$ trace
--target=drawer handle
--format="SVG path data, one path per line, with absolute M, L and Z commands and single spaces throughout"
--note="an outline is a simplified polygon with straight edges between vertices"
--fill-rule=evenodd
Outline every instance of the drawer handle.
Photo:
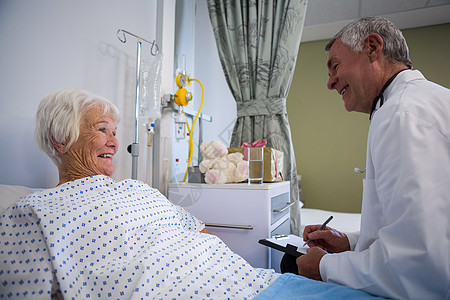
M 205 223 L 205 226 L 212 227 L 228 228 L 237 229 L 253 230 L 253 226 L 249 225 L 239 225 L 221 224 L 209 223 Z
M 284 207 L 280 209 L 273 209 L 274 214 L 275 213 L 279 213 L 284 211 L 289 208 L 293 205 L 294 205 L 295 202 L 290 202 L 292 203 L 286 203 L 288 204 Z

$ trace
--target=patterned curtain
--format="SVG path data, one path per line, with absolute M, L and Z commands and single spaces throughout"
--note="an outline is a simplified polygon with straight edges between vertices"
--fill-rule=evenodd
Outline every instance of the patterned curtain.
M 284 152 L 285 180 L 291 181 L 291 202 L 295 203 L 291 208 L 291 232 L 299 235 L 300 225 L 300 208 L 298 182 L 295 158 L 290 129 L 286 109 L 286 99 L 293 75 L 304 22 L 307 0 L 207 0 L 210 17 L 222 66 L 229 87 L 237 103 L 237 118 L 233 131 L 230 147 L 240 147 L 243 142 L 251 143 L 260 139 L 267 139 L 267 146 Z

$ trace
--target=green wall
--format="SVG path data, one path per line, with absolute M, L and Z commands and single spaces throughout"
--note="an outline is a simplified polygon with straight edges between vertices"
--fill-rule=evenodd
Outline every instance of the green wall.
M 354 167 L 365 168 L 366 143 L 369 124 L 368 115 L 354 112 L 350 113 L 345 110 L 342 99 L 335 91 L 331 91 L 326 88 L 328 78 L 326 64 L 327 56 L 324 50 L 327 41 L 301 43 L 294 76 L 287 100 L 287 106 L 297 164 L 298 174 L 302 175 L 302 188 L 305 207 L 347 212 L 361 212 L 362 181 L 364 175 L 353 172 Z M 450 84 L 450 60 L 449 56 L 450 42 L 450 23 L 446 24 L 405 30 L 403 32 L 409 46 L 411 59 L 415 68 L 421 71 L 426 78 L 449 88 Z

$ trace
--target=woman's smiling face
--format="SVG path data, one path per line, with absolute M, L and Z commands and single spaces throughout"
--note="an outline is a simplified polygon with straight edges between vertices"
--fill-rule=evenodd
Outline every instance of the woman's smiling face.
M 116 125 L 113 117 L 109 114 L 104 114 L 102 106 L 94 106 L 85 112 L 81 119 L 79 139 L 71 146 L 69 150 L 62 154 L 62 162 L 60 169 L 66 179 L 71 180 L 82 178 L 95 175 L 102 175 L 111 176 L 115 170 L 113 163 L 113 157 L 118 148 L 118 142 L 116 138 Z

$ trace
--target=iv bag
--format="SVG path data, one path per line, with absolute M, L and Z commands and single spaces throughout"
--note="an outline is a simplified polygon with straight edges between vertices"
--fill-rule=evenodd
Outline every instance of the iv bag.
M 141 86 L 140 109 L 140 117 L 145 124 L 153 123 L 157 119 L 161 118 L 161 80 L 162 58 L 162 53 L 155 56 L 150 56 L 142 59 L 141 66 Z

